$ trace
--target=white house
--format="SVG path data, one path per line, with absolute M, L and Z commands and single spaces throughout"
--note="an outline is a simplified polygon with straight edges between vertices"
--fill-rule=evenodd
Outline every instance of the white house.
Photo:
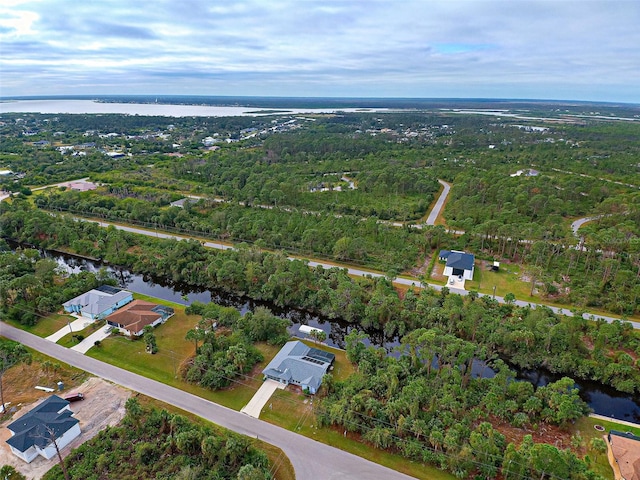
M 125 305 L 133 300 L 132 293 L 112 286 L 104 285 L 96 289 L 91 290 L 68 301 L 63 304 L 65 311 L 71 313 L 79 313 L 84 317 L 94 320 L 103 318 Z
M 72 417 L 73 413 L 69 407 L 70 402 L 55 395 L 52 395 L 29 412 L 7 426 L 12 436 L 6 442 L 14 454 L 26 462 L 29 463 L 39 455 L 48 460 L 56 454 L 56 447 L 53 442 L 55 441 L 60 450 L 81 434 L 79 420 Z
M 450 277 L 454 276 L 456 277 L 460 276 L 465 280 L 473 280 L 474 270 L 474 255 L 458 251 L 441 250 L 439 254 L 439 259 L 446 262 L 444 273 L 445 276 Z

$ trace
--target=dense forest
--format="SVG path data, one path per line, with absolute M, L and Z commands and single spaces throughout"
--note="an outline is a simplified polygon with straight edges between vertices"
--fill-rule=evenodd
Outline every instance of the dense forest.
M 553 372 L 602 382 L 628 393 L 640 393 L 640 337 L 627 322 L 589 322 L 580 318 L 559 315 L 546 308 L 517 308 L 511 304 L 500 304 L 487 295 L 480 298 L 473 292 L 466 297 L 450 294 L 446 288 L 441 292 L 428 288 L 416 292 L 410 290 L 400 296 L 387 277 L 351 279 L 343 268 L 309 268 L 304 261 L 289 259 L 281 253 L 269 253 L 246 246 L 233 250 L 207 250 L 197 241 L 166 240 L 132 234 L 111 228 L 102 228 L 93 223 L 77 221 L 64 217 L 55 217 L 35 209 L 25 202 L 15 202 L 11 206 L 3 204 L 0 216 L 1 235 L 21 241 L 29 241 L 42 248 L 62 248 L 78 254 L 102 258 L 112 264 L 125 265 L 135 272 L 162 276 L 171 280 L 207 288 L 217 288 L 256 299 L 272 301 L 275 305 L 300 308 L 331 318 L 340 318 L 355 325 L 382 331 L 389 339 L 422 328 L 435 328 L 485 347 L 489 356 L 497 355 L 518 366 L 529 368 L 543 367 Z M 7 301 L 3 308 L 6 313 L 32 311 L 41 307 L 27 294 L 33 283 L 8 280 L 3 287 Z M 31 300 L 28 307 L 22 306 L 25 296 Z
M 529 113 L 535 120 L 464 115 L 441 111 L 422 112 L 358 113 L 296 117 L 288 115 L 220 118 L 180 118 L 74 115 L 8 115 L 0 128 L 0 165 L 21 175 L 0 177 L 3 188 L 29 194 L 29 187 L 87 175 L 104 186 L 94 192 L 49 191 L 35 196 L 38 207 L 237 243 L 244 242 L 261 247 L 366 266 L 385 272 L 407 272 L 420 269 L 427 278 L 431 273 L 424 268 L 439 248 L 470 250 L 480 260 L 511 262 L 522 266 L 522 283 L 531 282 L 531 293 L 547 301 L 579 308 L 598 308 L 629 317 L 640 312 L 640 163 L 640 126 L 632 122 L 613 122 L 591 119 L 577 105 L 557 110 L 533 104 Z M 439 189 L 437 178 L 454 184 L 438 231 L 431 227 L 420 230 L 408 226 L 422 222 Z M 168 204 L 187 195 L 203 199 L 197 203 L 185 202 L 183 209 Z M 570 224 L 579 217 L 594 217 L 574 234 Z M 106 154 L 115 151 L 124 155 L 115 159 Z M 70 144 L 76 151 L 58 150 Z
M 220 429 L 195 424 L 183 416 L 155 408 L 143 407 L 134 396 L 126 402 L 126 414 L 120 425 L 106 428 L 94 438 L 84 443 L 65 458 L 65 467 L 70 479 L 85 480 L 108 478 L 117 478 L 122 480 L 147 478 L 166 479 L 215 479 L 262 480 L 271 479 L 270 466 L 266 454 L 254 446 L 248 438 Z M 44 480 L 56 480 L 66 478 L 58 464 L 44 476 Z
M 405 336 L 399 348 L 405 353 L 397 358 L 386 355 L 384 350 L 364 346 L 362 335 L 355 330 L 347 336 L 347 357 L 357 365 L 358 371 L 343 382 L 325 381 L 326 394 L 317 409 L 319 422 L 361 434 L 363 439 L 379 448 L 396 450 L 409 459 L 434 464 L 455 474 L 458 479 L 477 474 L 481 478 L 497 478 L 499 472 L 504 479 L 533 478 L 594 479 L 601 478 L 589 470 L 588 464 L 578 458 L 571 450 L 532 441 L 531 435 L 525 435 L 520 445 L 506 442 L 505 436 L 493 427 L 492 423 L 506 422 L 518 428 L 532 428 L 535 432 L 543 423 L 565 426 L 587 413 L 586 405 L 579 399 L 572 379 L 565 378 L 536 390 L 528 382 L 515 382 L 508 369 L 498 363 L 498 374 L 492 379 L 472 378 L 471 365 L 474 359 L 483 359 L 484 348 L 436 329 L 420 328 Z
M 578 105 L 562 110 L 537 104 L 519 112 L 520 118 L 461 114 L 453 111 L 339 113 L 334 115 L 215 118 L 178 118 L 78 115 L 4 115 L 0 127 L 0 171 L 0 188 L 19 193 L 0 205 L 0 237 L 95 258 L 136 272 L 208 289 L 216 289 L 343 320 L 352 325 L 344 347 L 358 372 L 340 383 L 329 376 L 316 411 L 319 423 L 418 461 L 432 463 L 461 477 L 598 479 L 578 452 L 535 441 L 525 434 L 517 443 L 506 438 L 497 427 L 536 431 L 541 428 L 565 428 L 587 411 L 568 377 L 540 389 L 516 380 L 509 367 L 544 369 L 557 375 L 595 381 L 636 396 L 640 393 L 640 334 L 623 321 L 609 323 L 559 315 L 544 307 L 520 307 L 471 292 L 465 297 L 433 289 L 396 289 L 390 280 L 402 272 L 428 282 L 440 247 L 474 252 L 478 268 L 496 261 L 515 266 L 533 301 L 542 299 L 577 311 L 596 307 L 628 317 L 640 313 L 640 123 L 590 119 Z M 189 310 L 203 319 L 186 337 L 195 344 L 196 355 L 182 368 L 183 379 L 210 388 L 223 388 L 262 359 L 252 342 L 264 340 L 277 345 L 286 340 L 286 323 L 263 309 L 241 317 L 235 309 L 195 304 Z M 1 244 L 0 307 L 2 314 L 28 326 L 56 310 L 64 300 L 108 279 L 104 273 L 64 276 L 34 249 L 10 250 Z M 268 474 L 260 460 L 251 467 L 217 452 L 226 452 L 225 441 L 191 429 L 160 444 L 149 445 L 152 428 L 173 429 L 166 413 L 150 412 L 154 425 L 134 425 L 143 439 L 127 465 L 142 472 L 167 464 L 167 451 L 180 455 L 171 475 L 194 475 L 207 465 L 223 466 L 225 478 Z M 142 236 L 76 219 L 73 215 L 195 236 L 200 240 L 178 241 Z M 387 276 L 351 278 L 343 268 L 309 268 L 307 261 L 289 259 L 290 254 L 369 266 Z M 440 190 L 439 179 L 452 184 L 450 196 L 436 227 L 423 224 Z M 35 187 L 88 176 L 99 185 L 95 191 L 79 192 L 62 187 L 37 192 Z M 377 333 L 400 344 L 395 353 L 369 347 L 361 330 Z M 497 372 L 493 379 L 474 377 L 471 366 L 479 360 Z M 215 239 L 234 244 L 234 250 L 206 250 L 200 239 Z M 87 471 L 106 467 L 108 457 L 88 455 Z M 101 440 L 115 446 L 130 433 L 111 430 Z M 574 231 L 572 221 L 590 219 Z M 181 207 L 170 204 L 188 196 Z M 615 107 L 602 109 L 615 116 Z

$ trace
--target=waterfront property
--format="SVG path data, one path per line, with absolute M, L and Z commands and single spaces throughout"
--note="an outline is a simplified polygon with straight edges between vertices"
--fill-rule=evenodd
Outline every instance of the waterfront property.
M 300 341 L 290 341 L 285 344 L 263 371 L 265 377 L 279 382 L 285 385 L 292 384 L 300 386 L 305 391 L 315 395 L 322 382 L 322 378 L 327 372 L 335 360 L 335 355 L 329 352 L 309 347 Z
M 102 319 L 119 308 L 131 302 L 133 299 L 132 293 L 112 286 L 104 285 L 100 287 L 89 291 L 64 303 L 63 306 L 66 312 L 79 314 L 92 320 Z
M 141 336 L 144 332 L 144 327 L 149 326 L 154 327 L 164 322 L 174 314 L 173 308 L 163 306 L 140 300 L 135 300 L 112 314 L 106 317 L 107 324 L 112 326 L 128 336 Z
M 465 280 L 473 280 L 474 270 L 474 256 L 475 255 L 459 251 L 440 250 L 439 255 L 439 259 L 446 262 L 443 274 L 448 277 L 461 277 Z
M 61 450 L 81 433 L 78 419 L 72 417 L 73 413 L 69 407 L 70 402 L 53 394 L 29 412 L 7 426 L 12 436 L 6 441 L 13 453 L 29 464 L 39 455 L 48 460 L 56 454 L 56 447 Z

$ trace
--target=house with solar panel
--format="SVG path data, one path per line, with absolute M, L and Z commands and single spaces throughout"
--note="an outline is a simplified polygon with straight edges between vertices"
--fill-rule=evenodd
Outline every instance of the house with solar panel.
M 68 301 L 63 304 L 64 310 L 69 313 L 75 313 L 92 320 L 102 319 L 124 305 L 129 303 L 134 300 L 132 293 L 113 286 L 103 285 L 95 289 L 91 290 Z
M 322 382 L 323 377 L 332 365 L 335 359 L 335 355 L 329 352 L 310 347 L 299 341 L 291 341 L 286 343 L 262 372 L 266 379 L 271 379 L 286 385 L 292 384 L 300 386 L 303 390 L 313 394 L 317 392 Z
M 70 402 L 55 395 L 52 395 L 30 411 L 7 426 L 12 436 L 6 442 L 14 454 L 29 464 L 39 455 L 49 460 L 56 454 L 56 445 L 60 450 L 81 434 L 79 420 L 72 417 L 73 413 L 70 409 Z

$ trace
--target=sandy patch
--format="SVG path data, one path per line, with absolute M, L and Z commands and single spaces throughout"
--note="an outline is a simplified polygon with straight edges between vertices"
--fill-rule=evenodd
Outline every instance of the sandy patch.
M 108 425 L 112 426 L 118 424 L 125 414 L 124 404 L 132 393 L 128 390 L 96 377 L 92 377 L 78 387 L 67 390 L 61 393 L 63 397 L 71 393 L 82 392 L 85 396 L 85 401 L 73 402 L 70 406 L 75 416 L 80 422 L 81 435 L 64 448 L 61 453 L 65 457 L 75 448 L 96 435 Z M 13 415 L 12 419 L 3 422 L 0 426 L 0 465 L 12 465 L 29 480 L 41 478 L 45 473 L 57 463 L 57 456 L 48 461 L 39 456 L 28 464 L 11 453 L 6 441 L 10 436 L 10 432 L 5 426 L 26 413 L 43 399 L 24 406 Z

